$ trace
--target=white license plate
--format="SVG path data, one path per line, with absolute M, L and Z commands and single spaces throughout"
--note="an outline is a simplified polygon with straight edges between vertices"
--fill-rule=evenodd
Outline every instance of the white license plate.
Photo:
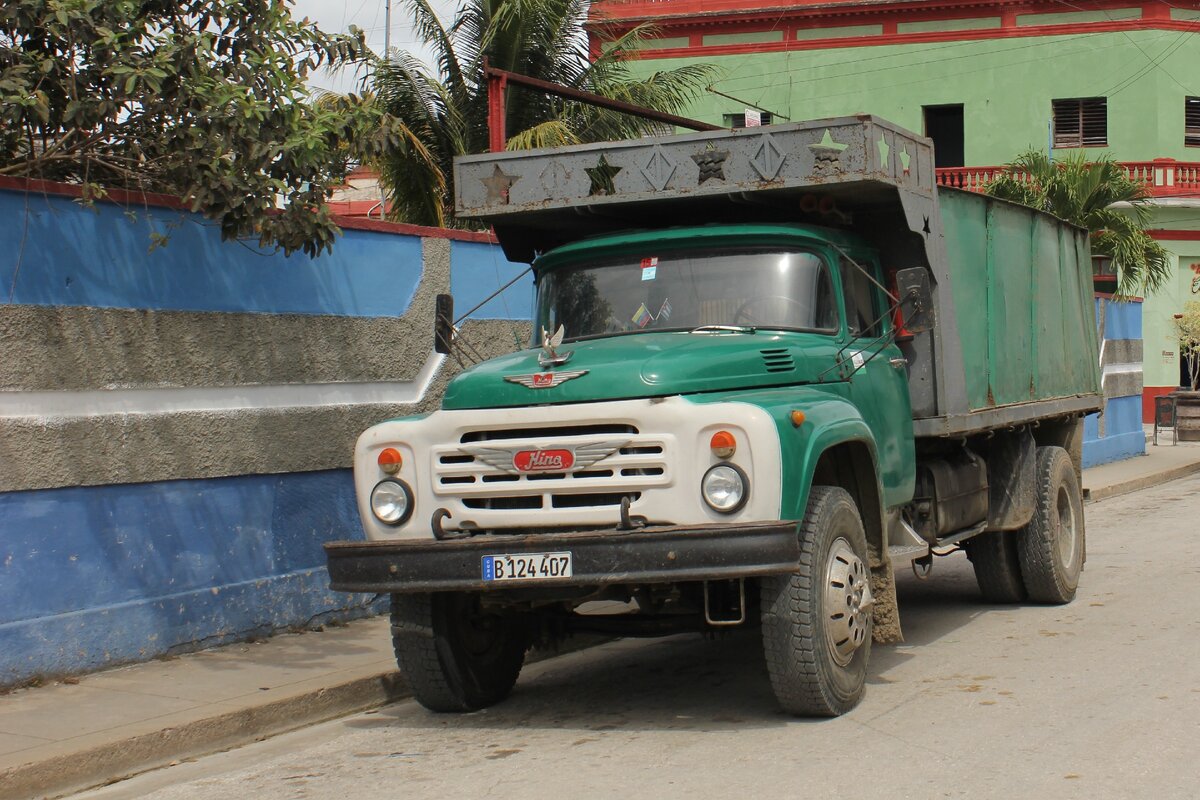
M 488 555 L 482 557 L 482 576 L 484 581 L 546 580 L 572 577 L 572 554 L 567 552 L 505 555 Z

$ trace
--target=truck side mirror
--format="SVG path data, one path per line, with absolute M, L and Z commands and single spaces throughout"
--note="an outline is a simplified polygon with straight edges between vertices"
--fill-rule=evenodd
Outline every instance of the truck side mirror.
M 935 327 L 936 319 L 928 270 L 922 267 L 915 267 L 896 271 L 896 282 L 904 330 L 913 334 L 923 333 Z
M 454 334 L 453 320 L 454 310 L 453 296 L 447 294 L 437 294 L 435 301 L 434 340 L 434 351 L 441 354 L 450 354 L 452 349 Z

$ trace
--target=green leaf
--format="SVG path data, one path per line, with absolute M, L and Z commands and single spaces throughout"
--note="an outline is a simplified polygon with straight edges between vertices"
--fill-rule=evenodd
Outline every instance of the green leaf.
M 154 3 L 120 0 L 13 0 L 0 10 L 0 42 L 39 42 L 39 47 L 0 50 L 0 142 L 6 142 L 8 130 L 25 129 L 56 143 L 52 160 L 21 145 L 1 152 L 0 165 L 11 174 L 29 174 L 91 186 L 86 202 L 107 188 L 174 193 L 217 222 L 225 237 L 261 234 L 286 251 L 326 248 L 333 240 L 331 220 L 314 209 L 342 179 L 349 157 L 372 132 L 371 115 L 358 107 L 351 112 L 353 124 L 338 116 L 313 113 L 308 104 L 307 70 L 332 59 L 344 63 L 369 58 L 358 36 L 333 35 L 292 21 L 288 2 L 206 0 L 202 3 Z M 285 225 L 274 221 L 273 187 L 308 187 L 308 192 L 284 196 Z

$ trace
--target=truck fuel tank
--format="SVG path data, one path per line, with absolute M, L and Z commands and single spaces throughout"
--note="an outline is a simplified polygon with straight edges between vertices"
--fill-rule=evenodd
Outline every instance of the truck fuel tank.
M 920 535 L 932 544 L 936 539 L 979 524 L 987 519 L 989 490 L 986 461 L 968 449 L 964 448 L 957 453 L 921 461 L 917 467 L 914 501 L 914 526 Z

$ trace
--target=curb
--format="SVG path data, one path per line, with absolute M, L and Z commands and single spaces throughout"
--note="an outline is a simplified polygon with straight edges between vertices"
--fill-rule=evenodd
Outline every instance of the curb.
M 1186 477 L 1200 472 L 1200 461 L 1176 467 L 1159 472 L 1134 478 L 1118 483 L 1094 489 L 1085 490 L 1085 503 L 1094 503 L 1117 496 L 1133 492 Z
M 65 754 L 0 771 L 0 796 L 6 800 L 46 800 L 101 787 L 188 759 L 193 759 L 244 746 L 261 740 L 410 698 L 411 693 L 398 670 L 388 670 L 271 701 L 152 732 L 114 741 L 79 752 Z M 572 638 L 555 650 L 530 652 L 526 666 L 612 641 L 614 637 L 582 634 Z
M 108 743 L 77 753 L 71 753 L 12 768 L 0 774 L 0 796 L 14 800 L 25 798 L 52 798 L 109 784 L 181 760 L 203 756 L 390 703 L 411 696 L 398 671 L 390 671 L 303 693 L 271 702 Z

